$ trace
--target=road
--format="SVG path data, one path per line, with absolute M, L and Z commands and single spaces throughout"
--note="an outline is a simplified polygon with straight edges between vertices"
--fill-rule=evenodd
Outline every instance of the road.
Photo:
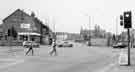
M 30 56 L 25 56 L 24 53 L 27 50 L 23 50 L 25 49 L 21 47 L 12 47 L 12 50 L 9 50 L 9 48 L 5 48 L 1 47 L 0 50 L 1 50 L 0 57 L 0 64 L 1 62 L 0 68 L 0 72 L 106 72 L 109 67 L 112 67 L 115 63 L 117 60 L 118 52 L 121 50 L 111 48 L 109 47 L 89 47 L 85 45 L 77 43 L 75 43 L 73 48 L 57 48 L 58 56 L 49 56 L 48 53 L 49 47 L 47 46 L 41 46 L 41 48 L 38 48 L 34 49 L 35 53 L 35 55 L 34 56 L 28 55 Z

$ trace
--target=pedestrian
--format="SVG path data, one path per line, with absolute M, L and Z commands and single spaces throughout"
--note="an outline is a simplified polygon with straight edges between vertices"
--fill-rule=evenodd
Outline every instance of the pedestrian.
M 29 48 L 27 52 L 26 51 L 26 56 L 31 50 L 32 52 L 32 57 L 34 53 L 33 46 L 33 44 L 31 42 L 31 45 L 27 48 Z
M 54 38 L 53 41 L 51 45 L 51 49 L 50 49 L 49 53 L 51 56 L 54 55 L 56 56 L 57 55 L 56 46 L 56 40 Z

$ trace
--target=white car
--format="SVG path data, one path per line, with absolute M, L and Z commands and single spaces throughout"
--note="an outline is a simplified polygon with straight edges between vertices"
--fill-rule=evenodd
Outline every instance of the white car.
M 23 47 L 24 47 L 28 48 L 31 44 L 31 42 L 34 48 L 39 48 L 40 46 L 40 44 L 33 41 L 24 41 L 23 43 Z
M 73 47 L 73 44 L 70 43 L 66 41 L 62 42 L 57 43 L 57 46 L 60 47 Z

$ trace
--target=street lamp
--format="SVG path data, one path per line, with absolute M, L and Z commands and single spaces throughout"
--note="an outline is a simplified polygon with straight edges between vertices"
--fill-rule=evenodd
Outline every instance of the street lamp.
M 56 27 L 55 23 L 55 19 L 53 19 L 53 26 L 54 34 L 53 32 L 55 41 L 56 39 L 56 31 L 55 30 L 56 28 L 55 25 Z
M 87 16 L 88 16 L 89 22 L 88 20 L 89 24 L 88 22 L 89 28 L 89 37 L 88 46 L 91 46 L 91 29 L 90 31 L 91 28 L 91 24 L 90 26 L 91 22 L 91 16 L 90 16 L 87 14 L 84 15 Z
M 91 46 L 91 34 L 90 25 L 90 21 L 91 19 L 89 15 L 89 46 Z
M 89 37 L 88 46 L 91 46 L 91 29 L 90 31 L 91 27 L 91 24 L 90 26 L 91 22 L 91 16 L 87 14 L 83 14 L 86 16 L 88 16 L 89 22 L 88 20 L 89 24 L 88 22 L 89 30 L 88 29 L 89 34 Z

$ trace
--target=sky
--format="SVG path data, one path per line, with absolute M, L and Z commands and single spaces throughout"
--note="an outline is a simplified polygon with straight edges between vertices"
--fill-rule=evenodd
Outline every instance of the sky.
M 82 26 L 85 29 L 93 29 L 95 25 L 99 25 L 100 27 L 108 32 L 116 33 L 118 34 L 122 31 L 124 30 L 122 26 L 120 26 L 119 21 L 119 17 L 121 13 L 122 15 L 124 11 L 132 10 L 133 18 L 134 19 L 135 2 L 134 0 L 0 0 L 0 19 L 2 22 L 2 18 L 3 19 L 9 15 L 17 9 L 23 9 L 25 12 L 30 14 L 32 11 L 35 12 L 36 16 L 37 17 L 43 21 L 44 23 L 47 22 L 51 29 L 55 31 L 62 32 L 79 33 Z M 133 23 L 134 24 L 134 21 L 133 19 Z M 133 28 L 134 28 L 134 26 L 133 24 Z

